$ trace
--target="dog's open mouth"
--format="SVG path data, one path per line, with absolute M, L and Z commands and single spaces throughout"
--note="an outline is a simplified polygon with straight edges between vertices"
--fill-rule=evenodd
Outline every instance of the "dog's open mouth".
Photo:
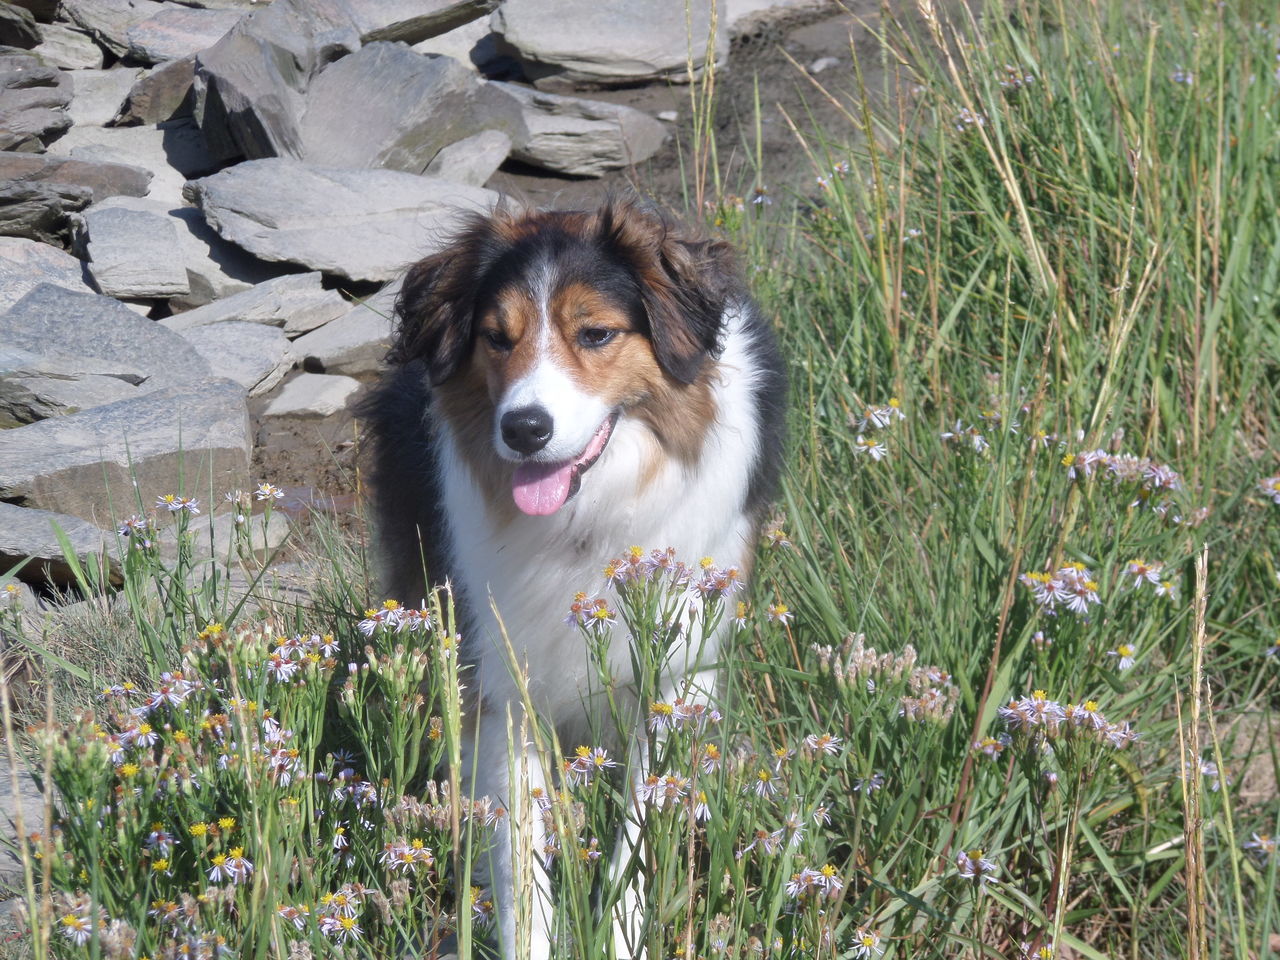
M 512 481 L 513 498 L 518 508 L 525 514 L 538 516 L 554 514 L 579 491 L 582 476 L 599 458 L 607 446 L 618 417 L 616 410 L 602 422 L 581 454 L 576 459 L 555 463 L 523 462 L 516 467 Z

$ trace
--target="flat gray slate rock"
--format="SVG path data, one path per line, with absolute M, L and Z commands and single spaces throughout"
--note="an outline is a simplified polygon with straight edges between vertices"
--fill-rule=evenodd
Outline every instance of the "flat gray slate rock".
M 73 292 L 51 284 L 40 284 L 0 316 L 0 344 L 37 354 L 52 352 L 144 371 L 147 376 L 143 389 L 152 390 L 176 384 L 190 384 L 211 376 L 207 363 L 179 335 L 139 315 L 112 298 L 91 293 Z M 86 372 L 102 372 L 86 367 Z
M 135 396 L 139 393 L 138 388 L 119 378 L 94 374 L 59 375 L 55 376 L 11 374 L 0 370 L 0 429 L 7 429 L 53 417 L 69 415 L 88 409 Z
M 469 213 L 489 213 L 499 196 L 491 191 L 396 171 L 319 168 L 289 159 L 275 158 L 246 162 L 188 184 L 184 194 L 202 210 L 206 219 L 221 235 L 263 259 L 289 262 L 356 280 L 389 280 L 406 266 L 441 247 Z
M 515 100 L 451 58 L 424 56 L 401 44 L 376 42 L 326 67 L 310 84 L 300 125 L 300 157 L 317 166 L 353 168 L 383 168 L 420 174 L 442 148 L 486 129 L 502 130 L 518 143 L 527 138 L 521 108 Z
M 0 153 L 0 180 L 22 182 L 48 182 L 88 187 L 92 203 L 114 195 L 142 196 L 146 194 L 151 177 L 150 172 L 139 167 L 116 163 L 91 161 L 40 154 Z
M 190 56 L 214 44 L 224 35 L 245 15 L 244 11 L 232 9 L 198 9 L 167 3 L 157 12 L 148 18 L 133 24 L 127 30 L 128 53 L 131 58 L 146 63 L 158 63 Z
M 69 290 L 91 293 L 91 289 L 85 281 L 85 271 L 81 261 L 57 247 L 29 239 L 16 237 L 0 237 L 0 311 L 4 311 L 41 283 L 50 283 Z
M 150 502 L 159 494 L 231 489 L 243 483 L 249 468 L 251 435 L 244 388 L 233 381 L 209 378 L 206 374 L 189 376 L 185 385 L 173 386 L 69 416 L 49 419 L 0 433 L 0 500 L 86 517 L 106 517 L 133 510 L 136 489 Z
M 43 151 L 45 144 L 71 126 L 72 120 L 65 109 L 72 97 L 72 77 L 55 67 L 41 64 L 37 58 L 27 53 L 0 53 L 0 151 L 16 150 Z
M 361 382 L 349 376 L 309 373 L 303 373 L 287 382 L 279 394 L 272 399 L 264 411 L 264 416 L 286 416 L 302 418 L 320 418 L 330 416 L 345 409 L 348 401 L 361 387 Z
M 115 535 L 77 517 L 0 502 L 0 569 L 6 570 L 27 557 L 32 558 L 20 575 L 38 579 L 64 587 L 72 583 L 73 577 L 54 530 L 54 523 L 66 535 L 79 559 L 106 552 L 109 566 L 115 577 L 119 577 L 119 568 L 115 558 Z
M 653 0 L 644 4 L 629 0 L 507 0 L 491 17 L 491 26 L 521 63 L 526 76 L 536 83 L 547 79 L 615 85 L 666 80 L 686 81 L 688 59 L 691 52 L 695 71 L 702 67 L 710 34 L 711 0 Z M 716 61 L 721 62 L 728 54 L 728 31 L 721 29 L 717 34 Z
M 513 145 L 512 157 L 532 165 L 570 175 L 598 177 L 609 171 L 641 162 L 658 152 L 667 135 L 666 126 L 647 114 L 624 105 L 547 93 L 514 84 L 492 83 L 521 102 L 529 135 L 525 143 Z
M 128 31 L 131 26 L 145 20 L 164 9 L 165 5 L 154 0 L 62 0 L 61 7 L 63 13 L 119 58 L 125 56 L 129 52 Z
M 101 68 L 104 63 L 104 52 L 85 31 L 59 23 L 49 23 L 41 26 L 42 42 L 31 50 L 48 64 L 59 68 L 80 70 Z M 77 82 L 77 96 L 81 90 Z
M 86 258 L 89 270 L 97 286 L 103 293 L 113 297 L 138 299 L 170 297 L 189 293 L 190 289 L 174 219 L 165 215 L 116 207 L 89 209 L 79 216 L 76 228 L 78 249 Z
M 144 73 L 133 83 L 112 121 L 118 125 L 154 124 L 190 114 L 194 75 L 195 55 L 165 62 Z
M 177 332 L 184 332 L 202 325 L 241 321 L 281 327 L 286 335 L 298 336 L 346 314 L 351 306 L 337 291 L 323 289 L 319 271 L 287 275 L 262 282 L 250 288 L 186 312 L 175 314 L 158 322 Z
M 425 175 L 476 186 L 483 186 L 494 174 L 511 153 L 513 140 L 500 130 L 486 130 L 445 147 L 437 154 L 425 170 Z
M 68 110 L 74 125 L 78 127 L 104 125 L 111 121 L 120 110 L 131 88 L 142 71 L 138 69 L 118 66 L 110 69 L 79 69 L 73 74 L 74 95 Z
M 280 328 L 248 322 L 231 321 L 195 327 L 181 334 L 206 361 L 215 375 L 236 381 L 254 396 L 269 392 L 293 365 L 289 340 Z
M 359 374 L 376 372 L 382 367 L 394 330 L 394 307 L 401 285 L 401 276 L 364 301 L 354 305 L 346 315 L 294 341 L 293 352 L 298 361 L 317 367 L 326 373 Z

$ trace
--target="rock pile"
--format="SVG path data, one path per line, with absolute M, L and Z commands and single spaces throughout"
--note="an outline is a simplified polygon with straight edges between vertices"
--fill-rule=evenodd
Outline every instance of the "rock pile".
M 653 157 L 669 134 L 665 122 L 638 110 L 592 98 L 591 89 L 686 80 L 712 60 L 724 62 L 732 29 L 773 8 L 817 4 L 823 0 L 719 0 L 635 0 L 0 0 L 0 528 L 0 564 L 21 554 L 39 558 L 22 571 L 26 580 L 61 579 L 53 522 L 87 553 L 135 505 L 134 494 L 243 488 L 253 448 L 247 398 L 272 394 L 263 416 L 326 416 L 341 409 L 384 354 L 397 278 L 406 265 L 437 248 L 466 214 L 491 210 L 499 195 L 484 185 L 507 160 L 560 175 L 598 177 Z

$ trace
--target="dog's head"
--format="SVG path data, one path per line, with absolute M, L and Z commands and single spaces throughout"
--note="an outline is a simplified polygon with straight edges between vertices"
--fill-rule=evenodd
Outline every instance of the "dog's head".
M 526 514 L 553 514 L 577 492 L 584 474 L 605 451 L 620 417 L 639 419 L 670 454 L 688 458 L 691 430 L 686 418 L 706 409 L 706 372 L 718 346 L 722 318 L 734 274 L 727 244 L 683 238 L 660 214 L 633 201 L 612 201 L 595 212 L 496 213 L 476 220 L 446 249 L 412 267 L 396 304 L 401 327 L 390 358 L 396 362 L 420 361 L 451 418 L 487 438 L 494 456 L 509 465 L 514 504 Z M 671 407 L 684 404 L 684 418 Z

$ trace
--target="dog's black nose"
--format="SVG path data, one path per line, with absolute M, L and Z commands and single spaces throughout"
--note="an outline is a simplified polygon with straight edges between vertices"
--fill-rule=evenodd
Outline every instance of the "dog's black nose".
M 551 416 L 544 408 L 534 405 L 511 410 L 502 416 L 500 423 L 503 440 L 510 448 L 524 455 L 531 455 L 544 448 L 551 438 L 553 431 L 553 422 Z

